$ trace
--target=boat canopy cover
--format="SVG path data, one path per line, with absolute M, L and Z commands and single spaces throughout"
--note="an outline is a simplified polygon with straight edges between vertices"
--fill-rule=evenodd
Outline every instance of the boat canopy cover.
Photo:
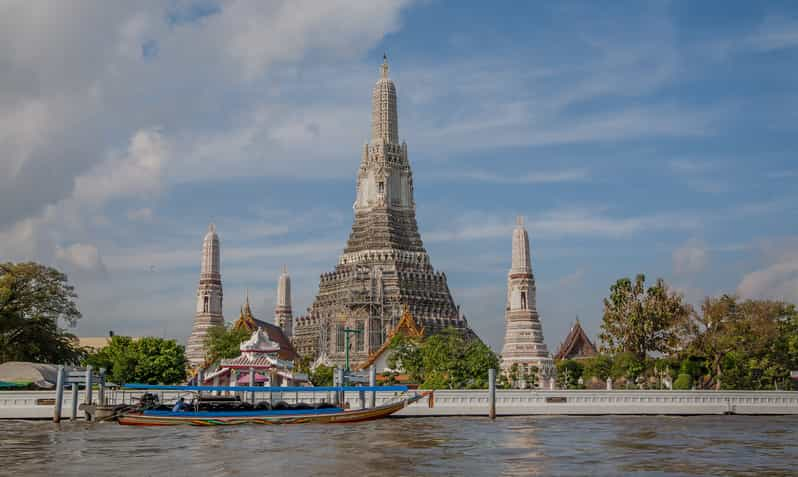
M 145 390 L 199 391 L 209 391 L 256 392 L 333 392 L 356 391 L 363 391 L 404 392 L 408 391 L 408 387 L 403 385 L 369 386 L 329 386 L 307 387 L 264 387 L 256 386 L 252 387 L 248 386 L 194 386 L 172 385 L 155 385 L 147 384 L 132 383 L 121 386 L 126 389 Z

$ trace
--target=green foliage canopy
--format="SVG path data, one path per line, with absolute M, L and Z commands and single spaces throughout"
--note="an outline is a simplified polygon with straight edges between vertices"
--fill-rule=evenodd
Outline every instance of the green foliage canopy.
M 495 353 L 480 340 L 466 340 L 458 330 L 449 328 L 420 340 L 399 335 L 395 336 L 390 346 L 391 354 L 388 359 L 388 365 L 395 369 L 400 368 L 415 382 L 421 383 L 422 389 L 487 388 L 488 369 L 499 369 L 499 360 Z
M 681 325 L 688 320 L 692 308 L 683 302 L 682 296 L 670 290 L 668 286 L 662 279 L 658 279 L 652 287 L 645 288 L 645 275 L 638 274 L 633 284 L 629 278 L 619 279 L 610 289 L 610 296 L 604 299 L 604 312 L 600 336 L 603 351 L 611 353 L 626 352 L 633 353 L 641 362 L 651 352 L 668 353 L 678 348 Z
M 75 302 L 77 296 L 72 286 L 68 284 L 66 275 L 53 268 L 31 262 L 26 263 L 0 263 L 0 362 L 11 361 L 29 361 L 34 362 L 75 364 L 85 356 L 85 351 L 79 347 L 75 336 L 59 328 L 59 319 L 70 325 L 74 325 L 81 315 Z
M 232 325 L 227 326 L 216 326 L 209 328 L 206 338 L 206 362 L 211 363 L 215 363 L 223 359 L 231 359 L 240 356 L 240 344 L 248 339 L 253 334 L 245 328 L 235 329 Z
M 162 384 L 175 384 L 183 382 L 186 377 L 186 369 L 187 361 L 185 355 L 184 347 L 173 340 L 153 337 L 147 337 L 136 339 L 124 336 L 113 336 L 108 346 L 88 356 L 84 362 L 98 368 L 106 368 L 110 380 L 118 384 L 127 383 Z

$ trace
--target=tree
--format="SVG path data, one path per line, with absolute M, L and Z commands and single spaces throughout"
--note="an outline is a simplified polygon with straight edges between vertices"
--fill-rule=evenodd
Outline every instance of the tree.
M 391 353 L 388 358 L 388 365 L 395 369 L 402 369 L 414 382 L 421 383 L 421 387 L 426 389 L 437 388 L 453 389 L 458 388 L 483 388 L 487 386 L 488 369 L 499 369 L 499 360 L 495 353 L 483 343 L 477 340 L 466 340 L 458 330 L 449 328 L 423 339 L 414 339 L 399 335 L 394 337 L 390 345 Z
M 598 355 L 584 360 L 583 376 L 586 378 L 591 378 L 595 377 L 604 381 L 606 381 L 612 374 L 613 363 L 612 358 L 606 355 Z
M 66 275 L 53 268 L 31 262 L 14 264 L 10 263 L 0 264 L 0 362 L 9 361 L 25 361 L 73 364 L 79 362 L 85 355 L 85 351 L 79 347 L 76 337 L 59 327 L 59 319 L 69 325 L 74 325 L 81 315 L 75 302 L 77 295 L 72 286 L 68 284 Z
M 311 383 L 315 386 L 332 386 L 333 382 L 334 369 L 323 364 L 319 364 L 315 369 L 311 370 L 308 376 Z
M 600 337 L 603 351 L 611 353 L 632 352 L 641 362 L 650 352 L 667 353 L 677 350 L 682 325 L 690 315 L 691 307 L 683 302 L 681 295 L 671 291 L 668 286 L 662 279 L 658 279 L 654 285 L 646 289 L 644 275 L 639 274 L 633 284 L 629 278 L 619 279 L 610 289 L 610 296 L 604 299 L 604 313 Z
M 114 336 L 107 346 L 88 356 L 84 362 L 98 368 L 106 368 L 110 380 L 116 383 L 175 384 L 183 382 L 186 377 L 186 371 L 187 361 L 185 355 L 184 347 L 173 340 L 153 337 L 146 337 L 135 340 L 125 336 Z
M 717 389 L 772 389 L 780 383 L 787 384 L 789 373 L 798 363 L 798 314 L 794 305 L 770 300 L 750 300 L 740 301 L 736 296 L 724 295 L 716 298 L 709 297 L 704 300 L 698 313 L 692 314 L 685 338 L 687 344 L 685 355 L 702 359 L 705 363 L 710 382 Z
M 557 378 L 561 387 L 568 389 L 577 387 L 579 378 L 583 376 L 583 365 L 577 361 L 568 359 L 559 361 L 556 365 L 557 369 Z
M 223 359 L 231 359 L 240 355 L 240 344 L 245 341 L 251 336 L 251 332 L 245 328 L 236 329 L 229 325 L 225 326 L 219 325 L 208 329 L 206 337 L 206 363 L 215 363 Z

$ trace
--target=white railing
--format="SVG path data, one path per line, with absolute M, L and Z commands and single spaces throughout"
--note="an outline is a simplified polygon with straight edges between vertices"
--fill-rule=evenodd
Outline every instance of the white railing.
M 798 414 L 798 392 L 784 391 L 636 391 L 616 390 L 610 391 L 576 390 L 533 391 L 527 390 L 496 390 L 496 415 L 594 415 L 615 414 L 688 415 L 711 414 Z M 436 390 L 431 403 L 428 397 L 400 411 L 399 416 L 428 416 L 467 415 L 488 416 L 489 396 L 487 390 Z M 52 419 L 55 391 L 0 391 L 0 419 Z M 289 403 L 331 401 L 333 393 L 288 392 L 274 394 L 275 401 L 283 400 Z M 351 409 L 359 409 L 361 401 L 359 392 L 345 392 L 345 399 Z M 401 393 L 377 393 L 376 404 L 380 405 L 396 400 Z M 176 391 L 157 392 L 163 402 L 171 402 L 179 395 Z M 71 393 L 64 393 L 63 416 L 68 416 L 71 408 Z M 121 403 L 120 395 L 109 390 L 107 397 L 112 404 L 115 398 Z M 269 400 L 269 393 L 256 393 L 256 401 Z M 127 400 L 142 393 L 126 392 Z M 80 404 L 85 398 L 82 390 L 78 397 Z M 368 406 L 369 395 L 366 391 L 365 401 Z M 250 399 L 249 393 L 241 398 Z

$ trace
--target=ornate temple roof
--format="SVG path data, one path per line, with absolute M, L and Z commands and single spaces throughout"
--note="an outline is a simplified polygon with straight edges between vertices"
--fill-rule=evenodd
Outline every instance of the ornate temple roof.
M 248 353 L 253 356 L 258 354 L 269 353 L 277 353 L 280 349 L 279 344 L 270 340 L 262 328 L 258 327 L 249 339 L 240 344 L 240 351 L 243 353 Z
M 238 319 L 233 325 L 233 329 L 238 330 L 243 328 L 253 332 L 258 329 L 262 329 L 268 337 L 269 340 L 279 345 L 279 350 L 278 355 L 280 359 L 292 361 L 299 358 L 290 341 L 285 335 L 280 327 L 270 323 L 256 319 L 252 313 L 248 298 L 247 296 L 244 304 L 241 308 L 241 313 Z
M 379 357 L 389 348 L 393 337 L 400 333 L 411 338 L 420 338 L 424 336 L 424 328 L 417 325 L 415 320 L 406 305 L 404 311 L 400 320 L 394 328 L 389 333 L 381 347 L 371 354 L 366 361 L 355 366 L 354 369 L 359 370 L 366 369 L 376 362 Z
M 572 326 L 568 335 L 554 358 L 558 360 L 567 359 L 576 359 L 590 357 L 598 354 L 597 350 L 586 334 L 577 318 L 575 324 Z

